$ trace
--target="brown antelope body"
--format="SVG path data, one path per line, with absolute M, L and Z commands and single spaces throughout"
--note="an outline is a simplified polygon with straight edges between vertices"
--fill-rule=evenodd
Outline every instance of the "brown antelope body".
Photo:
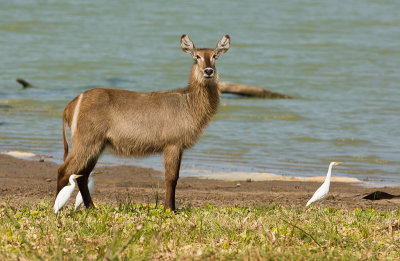
M 182 89 L 149 93 L 143 93 L 123 90 L 107 89 L 100 88 L 89 90 L 79 95 L 66 106 L 63 115 L 64 162 L 58 170 L 57 193 L 68 183 L 68 179 L 71 174 L 80 174 L 84 176 L 77 179 L 78 185 L 86 207 L 94 207 L 87 185 L 89 175 L 95 166 L 100 155 L 106 147 L 110 147 L 116 154 L 126 156 L 143 156 L 162 152 L 164 159 L 166 189 L 165 208 L 175 209 L 175 190 L 178 178 L 182 155 L 184 150 L 193 146 L 216 112 L 220 99 L 220 93 L 218 89 L 218 77 L 215 67 L 215 60 L 229 49 L 230 39 L 227 34 L 220 40 L 215 49 L 196 49 L 193 43 L 185 34 L 181 38 L 181 48 L 192 56 L 194 60 L 187 87 Z M 68 157 L 68 145 L 65 130 L 65 122 L 71 129 L 72 150 Z

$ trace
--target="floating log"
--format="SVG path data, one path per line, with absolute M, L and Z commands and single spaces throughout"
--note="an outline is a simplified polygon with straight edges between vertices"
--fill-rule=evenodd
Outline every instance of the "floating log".
M 22 85 L 24 89 L 27 88 L 32 88 L 35 87 L 28 82 L 21 78 L 17 78 L 16 81 Z
M 222 93 L 226 93 L 235 94 L 248 97 L 268 98 L 271 99 L 290 99 L 293 98 L 287 95 L 275 92 L 272 92 L 259 87 L 241 84 L 226 82 L 219 82 L 219 87 Z M 17 78 L 16 81 L 22 85 L 24 89 L 27 88 L 33 88 L 34 86 L 25 80 L 21 78 Z
M 292 97 L 280 93 L 274 92 L 269 91 L 259 87 L 233 83 L 227 82 L 219 82 L 219 87 L 222 93 L 228 93 L 235 94 L 243 96 L 252 97 L 266 98 L 275 99 L 291 99 Z

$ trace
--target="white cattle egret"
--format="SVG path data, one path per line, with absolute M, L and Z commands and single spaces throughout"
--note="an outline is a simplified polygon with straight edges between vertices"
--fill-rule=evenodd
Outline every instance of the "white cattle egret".
M 97 174 L 99 174 L 102 172 L 91 172 L 90 176 L 89 174 L 88 188 L 90 195 L 92 194 L 94 187 L 94 181 L 93 177 Z M 83 203 L 83 199 L 81 193 L 79 192 L 76 197 L 74 210 L 75 210 Z
M 327 195 L 329 191 L 330 185 L 330 183 L 332 168 L 335 164 L 336 165 L 342 164 L 342 162 L 331 162 L 329 166 L 326 178 L 324 182 L 317 190 L 309 201 L 307 202 L 306 207 L 315 202 L 319 200 L 320 200 L 324 199 Z
M 77 178 L 83 176 L 81 175 L 72 174 L 69 179 L 69 185 L 64 187 L 65 188 L 61 189 L 56 198 L 54 206 L 54 212 L 56 213 L 67 203 L 71 196 L 75 187 L 75 182 L 73 181 Z

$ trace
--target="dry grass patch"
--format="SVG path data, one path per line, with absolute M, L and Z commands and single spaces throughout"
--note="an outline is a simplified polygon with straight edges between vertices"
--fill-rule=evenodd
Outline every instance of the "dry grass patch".
M 94 210 L 72 212 L 70 209 L 62 210 L 58 215 L 53 214 L 50 202 L 42 202 L 38 205 L 27 205 L 18 207 L 2 206 L 0 214 L 0 259 L 103 259 L 108 260 L 131 259 L 202 259 L 206 258 L 225 259 L 288 259 L 305 260 L 336 259 L 400 259 L 400 209 L 380 212 L 369 209 L 340 210 L 327 207 L 323 208 L 293 209 L 276 206 L 230 207 L 217 208 L 211 205 L 198 208 L 188 207 L 174 214 L 157 205 L 133 204 L 125 203 L 115 207 L 104 205 Z

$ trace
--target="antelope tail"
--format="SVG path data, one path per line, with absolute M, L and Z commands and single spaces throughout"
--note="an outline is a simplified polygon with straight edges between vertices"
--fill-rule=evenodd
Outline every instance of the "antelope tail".
M 66 128 L 65 126 L 66 124 L 65 111 L 64 111 L 62 119 L 63 122 L 62 127 L 63 137 L 64 153 L 63 160 L 65 161 L 67 157 L 68 153 L 69 145 L 68 147 L 68 142 L 66 136 Z

